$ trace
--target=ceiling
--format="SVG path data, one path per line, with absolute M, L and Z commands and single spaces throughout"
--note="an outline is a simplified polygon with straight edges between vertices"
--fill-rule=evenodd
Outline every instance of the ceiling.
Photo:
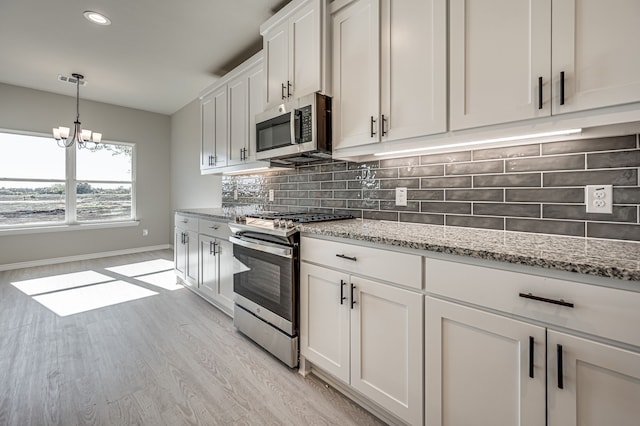
M 83 73 L 88 84 L 80 89 L 80 98 L 171 115 L 196 98 L 202 90 L 262 47 L 259 26 L 290 0 L 62 0 L 0 0 L 0 82 L 71 96 L 75 96 L 75 85 L 58 81 L 57 74 Z M 105 14 L 113 23 L 109 26 L 99 26 L 91 23 L 82 16 L 87 9 Z

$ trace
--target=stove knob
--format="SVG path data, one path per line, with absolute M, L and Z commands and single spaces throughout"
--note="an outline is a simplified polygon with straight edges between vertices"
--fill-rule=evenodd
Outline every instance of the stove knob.
M 288 220 L 286 223 L 286 227 L 289 228 L 294 228 L 294 222 L 292 220 Z
M 273 224 L 274 224 L 274 228 L 279 228 L 280 226 L 280 221 L 281 223 L 280 219 L 274 219 Z

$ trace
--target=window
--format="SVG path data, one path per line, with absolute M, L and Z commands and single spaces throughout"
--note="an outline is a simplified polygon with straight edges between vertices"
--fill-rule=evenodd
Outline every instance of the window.
M 54 225 L 122 221 L 135 219 L 134 150 L 134 145 L 121 143 L 102 143 L 97 146 L 83 149 L 75 148 L 61 149 L 51 137 L 6 133 L 0 133 L 0 228 L 40 225 Z

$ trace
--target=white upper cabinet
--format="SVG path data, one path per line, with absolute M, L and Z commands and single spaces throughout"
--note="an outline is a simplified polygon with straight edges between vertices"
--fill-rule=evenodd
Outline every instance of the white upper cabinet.
M 323 2 L 319 0 L 293 1 L 263 25 L 260 30 L 263 37 L 263 44 L 265 55 L 265 106 L 273 106 L 289 99 L 294 99 L 307 94 L 322 90 L 322 24 Z
M 333 71 L 332 75 L 333 89 L 332 117 L 333 135 L 333 146 L 337 149 L 379 142 L 378 126 L 379 108 L 379 18 L 379 0 L 358 0 L 335 12 L 331 17 L 333 42 Z
M 636 41 L 640 39 L 640 27 L 637 23 L 640 12 L 640 2 L 624 0 L 605 2 L 598 0 L 488 0 L 481 2 L 466 0 L 450 0 L 450 129 L 456 130 L 517 121 L 540 117 L 636 102 L 640 101 L 640 61 L 634 53 Z
M 339 149 L 379 142 L 417 137 L 446 131 L 446 2 L 442 0 L 410 0 L 402 1 L 380 0 L 359 0 L 352 2 L 335 2 L 332 10 L 331 27 L 333 42 L 333 104 L 334 148 Z
M 549 73 L 551 69 L 551 0 L 532 1 L 528 0 L 486 0 L 481 2 L 468 0 L 450 0 L 450 128 L 454 130 L 514 121 L 550 115 L 550 102 L 551 88 Z M 542 77 L 542 86 L 538 85 Z
M 553 113 L 562 113 L 609 106 L 640 101 L 640 59 L 637 54 L 637 44 L 640 39 L 640 2 L 635 0 L 554 0 L 552 12 L 553 20 L 552 62 L 554 95 L 553 100 Z M 560 86 L 560 76 L 564 71 L 564 105 L 561 101 Z
M 200 166 L 201 170 L 208 170 L 227 165 L 228 121 L 227 87 L 225 85 L 215 90 L 201 99 L 201 159 Z
M 263 110 L 264 89 L 262 52 L 260 52 L 226 75 L 211 87 L 207 89 L 201 97 L 201 173 L 220 173 L 226 171 L 236 171 L 248 167 L 267 166 L 269 163 L 255 162 L 255 115 Z
M 380 75 L 381 99 L 380 135 L 382 141 L 402 139 L 445 132 L 447 128 L 446 98 L 447 94 L 446 77 L 446 2 L 442 0 L 406 0 L 400 1 L 382 0 L 380 13 L 381 59 Z
M 244 159 L 245 149 L 248 143 L 248 80 L 246 75 L 242 74 L 228 83 L 228 88 L 229 128 L 229 146 L 228 165 L 232 165 L 242 163 Z

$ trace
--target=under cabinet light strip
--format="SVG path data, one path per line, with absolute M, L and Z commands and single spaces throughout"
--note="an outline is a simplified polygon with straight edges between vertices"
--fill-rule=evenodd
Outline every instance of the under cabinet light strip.
M 463 142 L 444 145 L 431 146 L 427 147 L 409 149 L 376 153 L 373 156 L 381 156 L 401 154 L 440 149 L 452 148 L 456 147 L 478 145 L 503 142 L 524 140 L 548 137 L 557 136 L 561 136 L 575 134 L 583 132 L 581 128 L 573 129 L 558 131 L 514 136 L 476 141 Z

